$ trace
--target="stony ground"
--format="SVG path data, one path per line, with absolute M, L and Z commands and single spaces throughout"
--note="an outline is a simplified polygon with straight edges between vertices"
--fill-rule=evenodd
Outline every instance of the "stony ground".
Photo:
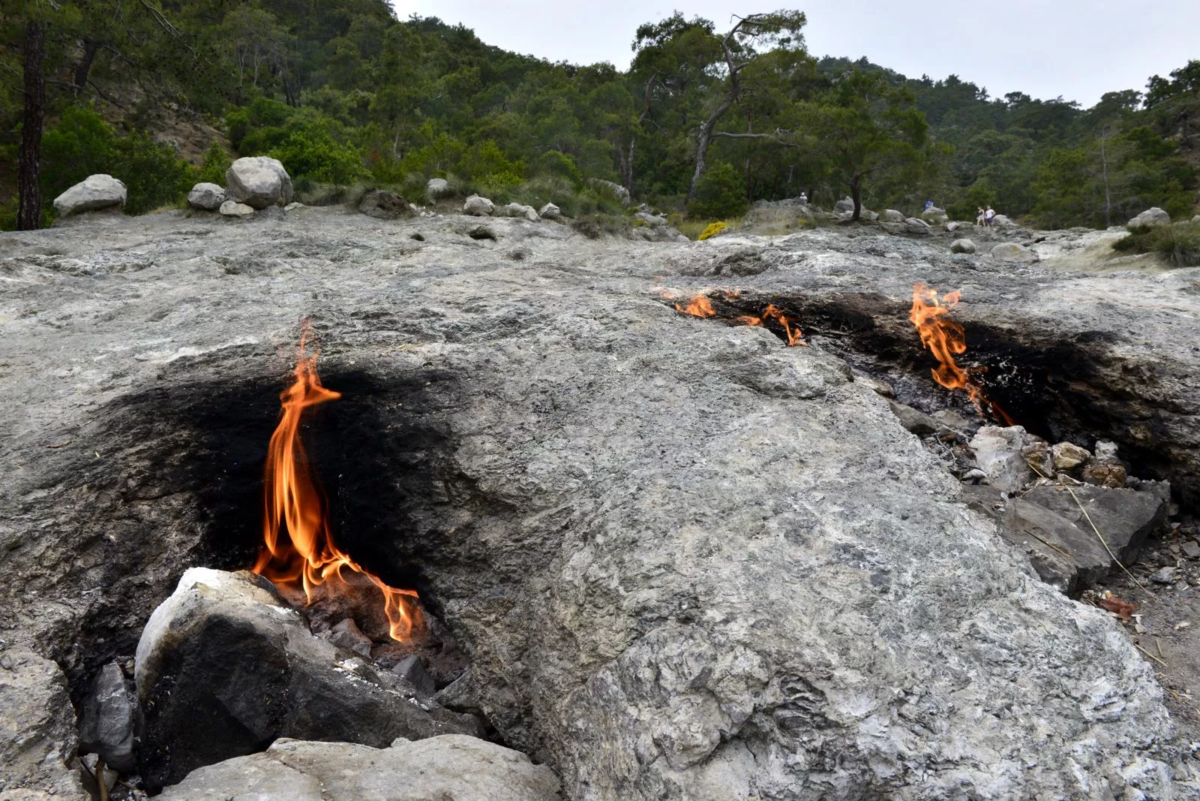
M 388 224 L 338 210 L 304 209 L 236 222 L 166 215 L 85 219 L 61 230 L 0 236 L 0 454 L 9 470 L 0 494 L 0 546 L 9 579 L 0 590 L 0 636 L 10 648 L 30 648 L 61 664 L 77 697 L 102 662 L 131 655 L 142 624 L 188 565 L 244 566 L 254 554 L 262 458 L 303 317 L 319 330 L 326 384 L 346 394 L 312 430 L 343 543 L 395 584 L 409 580 L 457 636 L 470 661 L 474 701 L 504 742 L 553 767 L 570 798 L 1139 797 L 1187 796 L 1191 772 L 1187 733 L 1169 715 L 1152 667 L 1113 616 L 1055 593 L 959 497 L 958 484 L 851 368 L 891 372 L 907 401 L 952 401 L 927 386 L 928 367 L 906 317 L 914 281 L 964 292 L 958 315 L 993 368 L 994 390 L 1063 435 L 1115 438 L 1136 469 L 1175 481 L 1185 516 L 1198 497 L 1200 273 L 1086 266 L 1097 238 L 1068 233 L 1031 245 L 1071 264 L 1013 264 L 949 253 L 947 240 L 886 236 L 871 228 L 806 232 L 775 239 L 731 235 L 688 245 L 585 240 L 559 224 L 490 220 L 491 238 L 478 239 L 480 221 L 448 216 Z M 773 332 L 681 316 L 662 298 L 717 288 L 740 292 L 728 309 L 756 314 L 774 300 L 805 324 L 812 346 L 788 349 Z

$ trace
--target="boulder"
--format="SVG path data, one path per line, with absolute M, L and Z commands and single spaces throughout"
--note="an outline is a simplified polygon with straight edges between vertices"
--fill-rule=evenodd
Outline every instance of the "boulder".
M 489 199 L 473 194 L 467 198 L 464 204 L 463 211 L 465 214 L 473 216 L 491 216 L 495 210 L 495 204 Z
M 80 732 L 80 752 L 98 754 L 105 764 L 124 774 L 136 773 L 137 766 L 134 751 L 136 705 L 127 685 L 123 671 L 116 662 L 104 666 L 97 677 L 91 691 L 85 700 L 81 711 Z
M 873 211 L 865 209 L 861 209 L 860 219 L 874 222 L 879 220 L 879 214 Z
M 548 202 L 543 206 L 539 212 L 539 216 L 544 219 L 553 220 L 557 220 L 562 219 L 562 213 L 559 207 L 553 203 Z
M 897 210 L 891 209 L 887 209 L 881 213 L 880 219 L 885 222 L 897 223 L 901 223 L 905 221 L 905 215 Z
M 993 228 L 1001 230 L 1012 230 L 1020 227 L 1019 225 L 1006 216 L 1001 214 L 996 214 L 993 219 L 992 224 Z
M 428 801 L 486 799 L 490 801 L 560 801 L 560 782 L 548 767 L 532 764 L 526 755 L 492 743 L 459 735 L 445 735 L 414 742 L 401 739 L 382 749 L 337 742 L 308 742 L 286 739 L 276 741 L 265 752 L 233 759 L 198 769 L 157 797 L 163 801 L 222 801 L 235 798 L 252 801 Z
M 961 228 L 968 226 L 970 224 L 957 221 L 949 221 L 944 224 L 944 230 L 952 233 L 957 231 Z
M 642 211 L 640 211 L 634 214 L 634 219 L 642 222 L 652 227 L 662 226 L 668 224 L 665 217 L 655 215 Z
M 1131 228 L 1161 226 L 1170 225 L 1171 220 L 1169 213 L 1162 209 L 1157 207 L 1153 207 L 1141 213 L 1129 220 L 1128 227 Z
M 143 775 L 151 789 L 179 781 L 195 768 L 256 751 L 280 737 L 334 740 L 384 747 L 400 736 L 415 739 L 450 733 L 474 734 L 478 731 L 474 719 L 413 701 L 414 690 L 392 673 L 375 669 L 354 655 L 312 635 L 300 613 L 286 607 L 268 580 L 252 574 L 192 568 L 183 575 L 174 593 L 152 613 L 138 644 L 135 673 L 137 692 L 145 717 L 141 764 Z
M 977 248 L 974 242 L 969 239 L 958 239 L 953 242 L 950 249 L 952 253 L 971 254 L 976 253 Z
M 932 224 L 940 225 L 944 223 L 948 220 L 948 216 L 945 210 L 937 207 L 931 207 L 924 210 L 921 214 L 921 218 Z
M 249 205 L 232 200 L 227 200 L 219 207 L 219 213 L 224 216 L 238 218 L 247 217 L 255 214 L 255 209 Z
M 59 217 L 66 217 L 91 211 L 106 210 L 121 210 L 127 201 L 127 189 L 123 182 L 105 174 L 97 174 L 89 177 L 84 181 L 70 188 L 54 200 L 54 207 Z
M 533 222 L 537 222 L 541 219 L 537 211 L 530 206 L 514 202 L 508 204 L 503 208 L 504 214 L 503 216 L 515 218 L 522 218 Z
M 195 185 L 188 195 L 188 203 L 193 208 L 206 211 L 217 211 L 226 200 L 225 190 L 217 184 L 201 182 Z
M 414 216 L 414 212 L 409 203 L 401 196 L 388 190 L 373 189 L 365 193 L 359 202 L 358 208 L 360 212 L 376 219 L 385 220 L 395 220 Z
M 991 251 L 991 255 L 994 260 L 1007 262 L 1024 263 L 1028 264 L 1037 262 L 1041 259 L 1036 252 L 1022 245 L 1014 243 L 1002 243 L 994 247 Z
M 838 200 L 833 207 L 833 211 L 835 214 L 853 212 L 854 208 L 854 203 L 853 198 L 848 196 L 848 197 Z
M 24 649 L 10 648 L 0 653 L 0 799 L 67 799 L 71 801 L 86 801 L 90 797 L 85 793 L 73 764 L 77 745 L 76 720 L 64 675 L 56 664 Z
M 451 196 L 453 193 L 447 180 L 443 178 L 432 178 L 427 182 L 426 191 L 426 198 L 431 203 L 442 198 Z
M 904 222 L 904 229 L 907 233 L 919 236 L 930 236 L 933 232 L 931 226 L 923 220 L 915 218 L 907 218 Z
M 226 194 L 227 198 L 249 206 L 255 209 L 264 209 L 274 205 L 286 206 L 293 201 L 293 186 L 289 175 L 281 162 L 273 158 L 260 156 L 239 158 L 228 169 L 226 175 Z
M 627 206 L 631 205 L 631 198 L 628 190 L 623 186 L 614 182 L 606 180 L 593 178 L 589 180 L 590 184 L 611 195 L 623 205 Z
M 1021 426 L 1000 427 L 986 426 L 979 429 L 968 445 L 975 456 L 977 465 L 987 476 L 989 483 L 1000 490 L 1011 493 L 1019 491 L 1036 476 L 1025 460 L 1022 450 L 1032 439 Z

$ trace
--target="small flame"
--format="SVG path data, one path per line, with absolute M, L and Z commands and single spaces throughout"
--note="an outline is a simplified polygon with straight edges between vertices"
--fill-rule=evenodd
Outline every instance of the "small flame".
M 686 306 L 679 303 L 674 304 L 676 310 L 689 315 L 702 318 L 715 317 L 716 313 L 709 298 L 705 294 L 701 294 L 694 297 Z
M 323 387 L 316 369 L 318 353 L 306 354 L 306 348 L 313 331 L 306 321 L 303 328 L 293 383 L 281 393 L 282 410 L 279 423 L 270 441 L 265 471 L 264 547 L 253 570 L 277 584 L 302 587 L 308 604 L 313 603 L 316 588 L 326 586 L 327 592 L 336 593 L 345 582 L 342 576 L 343 569 L 358 573 L 370 580 L 381 591 L 392 639 L 399 641 L 406 640 L 419 620 L 419 611 L 410 599 L 417 598 L 416 592 L 392 588 L 357 564 L 334 543 L 327 521 L 323 494 L 309 463 L 300 435 L 300 423 L 305 410 L 341 397 L 340 393 Z
M 985 397 L 981 387 L 972 377 L 969 371 L 958 365 L 955 356 L 964 354 L 967 350 L 964 327 L 946 317 L 961 301 L 961 292 L 954 291 L 940 298 L 937 290 L 920 283 L 913 286 L 913 302 L 909 318 L 917 329 L 924 347 L 930 350 L 938 361 L 939 365 L 931 370 L 932 376 L 939 385 L 951 390 L 962 389 L 966 391 L 982 417 L 986 417 L 985 409 L 1009 425 L 1013 424 L 1012 419 L 996 404 Z

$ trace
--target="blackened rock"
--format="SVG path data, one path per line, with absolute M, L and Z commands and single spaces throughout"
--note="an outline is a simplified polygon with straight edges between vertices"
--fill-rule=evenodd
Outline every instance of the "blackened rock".
M 1025 551 L 1034 569 L 1042 580 L 1065 593 L 1074 593 L 1102 579 L 1112 566 L 1112 560 L 1093 533 L 1085 531 L 1070 520 L 1056 512 L 1022 498 L 1013 498 L 1008 501 L 1003 518 L 1001 533 L 1005 538 Z
M 137 648 L 136 687 L 144 712 L 143 747 L 140 756 L 143 775 L 152 790 L 179 781 L 195 768 L 261 750 L 280 737 L 333 740 L 384 747 L 399 737 L 417 739 L 451 733 L 476 734 L 477 722 L 427 703 L 423 709 L 396 678 L 310 634 L 300 613 L 285 607 L 267 580 L 246 572 L 232 573 L 197 568 L 186 571 L 176 590 L 151 616 Z
M 1075 487 L 1070 492 L 1051 486 L 1036 487 L 1024 496 L 1026 500 L 1040 505 L 1057 513 L 1086 531 L 1094 541 L 1099 542 L 1092 524 L 1098 529 L 1108 546 L 1122 563 L 1128 566 L 1136 562 L 1150 533 L 1166 519 L 1168 503 L 1159 492 L 1089 486 Z
M 91 692 L 84 703 L 80 728 L 80 749 L 85 753 L 98 754 L 107 765 L 127 775 L 137 770 L 134 746 L 136 707 L 119 664 L 114 662 L 104 666 L 98 675 Z
M 436 690 L 436 683 L 433 677 L 429 674 L 421 657 L 417 655 L 411 655 L 398 663 L 392 668 L 393 672 L 405 679 L 420 693 L 425 696 L 432 696 Z
M 353 618 L 346 618 L 333 626 L 331 630 L 330 642 L 337 646 L 353 652 L 365 657 L 370 657 L 372 642 L 358 627 Z

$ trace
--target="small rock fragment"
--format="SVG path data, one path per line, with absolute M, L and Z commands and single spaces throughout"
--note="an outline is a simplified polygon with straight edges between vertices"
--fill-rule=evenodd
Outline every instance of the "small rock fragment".
M 1021 450 L 1026 443 L 1028 435 L 1022 426 L 1003 427 L 985 426 L 979 430 L 971 441 L 969 447 L 974 452 L 978 466 L 987 474 L 989 481 L 994 487 L 1009 492 L 1019 491 L 1035 477 L 1033 472 L 1021 454 Z
M 423 659 L 417 655 L 410 655 L 398 663 L 392 668 L 393 672 L 405 679 L 421 694 L 425 696 L 432 696 L 436 691 L 436 683 L 433 677 L 428 673 Z
M 82 751 L 98 754 L 106 764 L 123 773 L 130 773 L 136 770 L 136 759 L 134 753 L 135 706 L 120 666 L 115 662 L 105 665 L 100 671 L 92 690 L 83 705 L 80 730 L 80 747 Z
M 1187 558 L 1194 559 L 1200 558 L 1200 544 L 1198 544 L 1193 540 L 1184 540 L 1179 544 L 1182 551 Z
M 365 657 L 369 657 L 371 653 L 372 642 L 359 628 L 353 618 L 347 618 L 340 621 L 332 627 L 329 639 L 333 644 L 351 651 Z
M 905 429 L 919 436 L 926 436 L 937 432 L 939 428 L 938 422 L 930 416 L 911 407 L 894 401 L 889 401 L 890 408 Z
M 1125 467 L 1119 464 L 1098 462 L 1087 465 L 1083 470 L 1082 479 L 1089 484 L 1112 488 L 1121 488 L 1125 486 L 1127 475 Z
M 1055 469 L 1064 471 L 1073 469 L 1089 461 L 1092 457 L 1091 453 L 1085 449 L 1069 442 L 1062 442 L 1052 446 L 1051 451 Z
M 1162 585 L 1169 585 L 1175 582 L 1178 577 L 1178 569 L 1174 567 L 1165 566 L 1150 575 L 1148 580 L 1154 583 Z

